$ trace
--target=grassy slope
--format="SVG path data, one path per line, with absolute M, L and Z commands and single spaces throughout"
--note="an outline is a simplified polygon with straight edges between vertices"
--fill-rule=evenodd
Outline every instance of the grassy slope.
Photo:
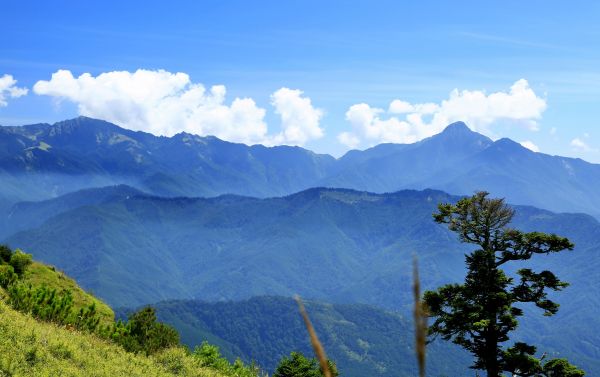
M 156 356 L 150 357 L 128 353 L 118 346 L 100 339 L 93 335 L 65 329 L 52 324 L 39 322 L 28 316 L 13 310 L 0 299 L 0 375 L 17 376 L 183 376 L 195 376 L 216 377 L 223 376 L 213 371 L 200 367 L 192 357 L 186 355 L 185 351 L 180 348 L 168 350 Z
M 24 281 L 30 283 L 34 286 L 40 286 L 45 285 L 60 292 L 64 289 L 72 291 L 73 297 L 73 302 L 76 309 L 88 306 L 95 301 L 97 312 L 100 314 L 102 323 L 111 323 L 114 319 L 114 311 L 106 304 L 92 295 L 80 288 L 75 281 L 53 267 L 38 262 L 34 262 L 28 268 L 24 277 Z

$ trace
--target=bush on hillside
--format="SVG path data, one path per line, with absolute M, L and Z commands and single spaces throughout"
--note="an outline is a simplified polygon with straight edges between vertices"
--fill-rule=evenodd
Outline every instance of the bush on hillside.
M 142 352 L 148 355 L 156 353 L 158 351 L 175 346 L 179 344 L 179 334 L 173 327 L 157 321 L 155 309 L 151 307 L 145 307 L 130 315 L 127 322 L 118 321 L 110 331 L 109 337 L 129 352 Z
M 12 251 L 8 246 L 4 244 L 0 244 L 0 264 L 5 263 L 9 263 L 12 255 Z
M 228 375 L 233 375 L 237 377 L 256 377 L 260 376 L 260 371 L 258 367 L 253 364 L 249 365 L 245 365 L 238 357 L 233 364 L 221 355 L 218 347 L 214 345 L 209 344 L 205 341 L 200 346 L 195 348 L 192 354 L 192 356 L 198 360 L 201 366 L 210 368 Z
M 93 332 L 97 329 L 100 321 L 100 317 L 97 312 L 95 302 L 88 306 L 77 311 L 74 308 L 73 296 L 70 290 L 57 291 L 56 289 L 51 289 L 46 286 L 34 287 L 32 285 L 14 281 L 8 287 L 8 302 L 12 308 L 21 312 L 28 313 L 37 319 L 62 325 L 72 325 L 78 329 Z M 0 266 L 0 281 L 2 274 L 2 267 L 12 267 L 10 266 Z
M 14 309 L 25 313 L 29 313 L 34 317 L 40 320 L 62 324 L 68 324 L 69 318 L 73 304 L 73 300 L 71 292 L 66 290 L 59 292 L 55 289 L 50 289 L 46 286 L 34 287 L 30 284 L 18 283 L 12 285 L 8 288 L 9 298 L 8 302 Z
M 21 277 L 32 262 L 32 256 L 25 253 L 18 249 L 13 252 L 7 245 L 1 244 L 0 247 L 0 286 L 6 288 L 16 280 L 16 277 Z
M 20 249 L 16 249 L 14 253 L 12 253 L 9 263 L 14 269 L 14 271 L 17 275 L 22 276 L 27 268 L 32 262 L 32 255 L 22 252 Z
M 97 329 L 100 323 L 100 316 L 97 311 L 95 301 L 87 307 L 80 308 L 75 319 L 74 324 L 77 329 L 86 331 L 93 332 Z
M 12 266 L 8 265 L 0 265 L 0 287 L 5 288 L 12 284 L 16 281 L 18 277 L 16 273 L 15 274 L 14 269 Z
M 323 377 L 324 375 L 320 368 L 319 364 L 315 358 L 309 359 L 299 352 L 292 352 L 289 357 L 284 357 L 280 362 L 273 376 L 274 377 Z M 340 376 L 334 363 L 330 361 L 328 361 L 329 368 L 333 377 Z

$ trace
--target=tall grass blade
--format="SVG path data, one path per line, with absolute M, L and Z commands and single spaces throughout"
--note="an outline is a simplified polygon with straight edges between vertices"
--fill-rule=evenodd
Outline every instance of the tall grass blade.
M 323 370 L 324 377 L 332 377 L 332 374 L 330 370 L 327 357 L 324 349 L 318 338 L 313 326 L 306 311 L 302 301 L 299 296 L 295 296 L 295 299 L 298 304 L 300 312 L 303 318 L 306 327 L 309 333 L 312 346 L 315 353 L 319 361 L 322 372 Z

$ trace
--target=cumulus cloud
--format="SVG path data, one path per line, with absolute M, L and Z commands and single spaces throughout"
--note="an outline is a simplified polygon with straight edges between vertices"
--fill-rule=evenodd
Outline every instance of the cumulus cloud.
M 351 106 L 345 114 L 352 127 L 352 131 L 338 135 L 338 140 L 350 147 L 355 147 L 360 144 L 370 145 L 382 142 L 411 143 L 440 132 L 449 124 L 456 121 L 465 121 L 472 129 L 485 134 L 493 134 L 491 127 L 498 122 L 509 122 L 523 126 L 532 131 L 539 130 L 538 122 L 546 108 L 546 100 L 538 96 L 531 88 L 526 80 L 522 79 L 515 82 L 508 91 L 488 94 L 482 91 L 453 90 L 447 99 L 438 104 L 434 103 L 424 103 L 414 104 L 398 99 L 392 101 L 387 110 L 376 108 L 364 103 Z
M 396 117 L 391 117 L 382 120 L 380 116 L 385 110 L 370 107 L 367 103 L 352 105 L 346 113 L 346 118 L 350 123 L 355 133 L 350 133 L 346 132 L 338 136 L 338 140 L 342 142 L 345 140 L 352 140 L 354 145 L 361 137 L 379 142 L 394 142 L 398 143 L 405 142 L 413 142 L 418 139 L 412 132 L 411 124 L 409 122 L 400 120 Z
M 6 107 L 8 103 L 7 102 L 7 98 L 17 98 L 25 95 L 29 92 L 27 88 L 19 87 L 16 86 L 17 80 L 14 79 L 12 75 L 6 74 L 0 77 L 0 107 Z
M 409 113 L 414 111 L 414 106 L 408 102 L 396 99 L 391 102 L 388 109 L 388 112 L 394 114 L 400 114 Z
M 103 119 L 133 130 L 139 130 L 169 136 L 183 131 L 200 135 L 213 135 L 229 141 L 252 143 L 302 144 L 322 134 L 318 124 L 322 113 L 312 107 L 310 99 L 303 97 L 300 91 L 283 88 L 273 94 L 272 98 L 276 111 L 282 118 L 282 133 L 270 136 L 265 119 L 266 110 L 259 107 L 252 98 L 236 98 L 229 103 L 226 99 L 226 87 L 219 84 L 207 89 L 201 84 L 192 82 L 188 74 L 140 69 L 134 72 L 118 71 L 102 73 L 95 77 L 88 73 L 75 77 L 69 70 L 59 70 L 53 74 L 50 80 L 37 82 L 33 88 L 35 94 L 51 96 L 59 100 L 67 100 L 77 104 L 80 115 Z
M 579 138 L 575 138 L 570 142 L 570 146 L 574 149 L 578 151 L 585 152 L 595 151 L 596 149 L 593 148 L 586 143 L 583 139 Z
M 271 95 L 271 104 L 274 106 L 276 114 L 280 115 L 282 124 L 282 132 L 274 138 L 274 143 L 279 143 L 283 142 L 293 144 L 302 145 L 309 140 L 321 138 L 324 134 L 323 130 L 320 126 L 320 121 L 323 115 L 322 110 L 313 107 L 310 98 L 302 96 L 303 91 L 286 88 L 281 88 Z
M 339 134 L 338 134 L 337 138 L 339 142 L 351 148 L 356 148 L 361 142 L 361 140 L 351 132 L 343 132 Z
M 540 152 L 540 150 L 538 146 L 531 141 L 527 140 L 525 141 L 520 142 L 520 143 L 522 146 L 534 152 Z

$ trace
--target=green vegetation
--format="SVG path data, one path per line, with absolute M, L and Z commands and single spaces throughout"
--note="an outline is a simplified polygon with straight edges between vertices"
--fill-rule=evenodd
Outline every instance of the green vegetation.
M 203 367 L 205 367 L 216 370 L 225 374 L 240 377 L 258 377 L 261 373 L 258 367 L 253 363 L 246 365 L 238 358 L 231 364 L 226 358 L 222 356 L 218 347 L 214 345 L 210 345 L 206 341 L 194 349 L 193 356 L 200 360 Z
M 163 349 L 169 348 L 179 344 L 179 335 L 175 329 L 158 321 L 153 307 L 145 307 L 130 315 L 127 323 L 117 322 L 109 332 L 108 337 L 117 343 L 123 346 L 124 349 L 130 352 L 142 352 L 148 355 L 153 354 Z
M 424 283 L 439 284 L 461 267 L 461 261 L 438 255 L 438 251 L 445 244 L 446 236 L 431 224 L 429 216 L 438 201 L 449 200 L 449 196 L 440 192 L 408 192 L 381 195 L 342 190 L 312 189 L 285 198 L 259 199 L 228 196 L 208 199 L 162 198 L 125 195 L 103 203 L 90 203 L 66 210 L 33 229 L 18 233 L 8 239 L 9 244 L 23 248 L 45 262 L 58 265 L 85 287 L 91 289 L 114 307 L 134 307 L 171 298 L 200 298 L 206 300 L 241 299 L 268 294 L 290 296 L 296 293 L 306 297 L 347 302 L 363 302 L 397 310 L 400 303 L 412 303 L 409 279 L 411 272 L 405 261 L 418 247 L 423 265 L 433 265 L 444 260 Z M 44 217 L 46 206 L 61 209 L 68 206 L 54 200 L 29 207 L 17 216 L 25 220 Z M 400 298 L 384 294 L 392 290 L 401 294 Z M 103 193 L 89 192 L 90 201 Z M 309 275 L 300 272 L 311 270 Z
M 0 245 L 0 280 L 2 283 L 2 287 L 5 288 L 18 278 L 22 277 L 26 269 L 32 262 L 32 255 L 24 253 L 18 249 L 13 252 L 7 245 Z
M 22 277 L 26 268 L 32 263 L 32 259 L 31 255 L 23 253 L 22 251 L 18 249 L 14 252 L 6 245 L 0 245 L 0 287 L 5 289 Z
M 256 361 L 265 372 L 274 373 L 282 358 L 289 355 L 292 350 L 308 355 L 313 355 L 309 337 L 296 303 L 292 298 L 265 296 L 247 300 L 209 303 L 198 301 L 169 301 L 155 304 L 159 319 L 172 325 L 179 330 L 183 343 L 192 348 L 206 340 L 220 348 L 224 356 L 233 362 L 238 356 L 245 362 Z M 408 319 L 398 314 L 367 305 L 355 304 L 333 304 L 308 300 L 305 304 L 311 320 L 329 358 L 335 361 L 342 376 L 349 377 L 379 376 L 384 377 L 413 377 L 417 375 L 413 347 L 412 326 Z M 468 376 L 468 355 L 455 346 L 444 342 L 435 342 L 428 347 L 428 370 L 431 376 Z
M 24 253 L 20 250 L 18 248 L 12 255 L 8 263 L 9 265 L 13 267 L 14 271 L 18 276 L 22 276 L 27 268 L 32 262 L 32 255 Z
M 585 375 L 583 371 L 576 367 L 572 365 L 565 359 L 553 359 L 544 364 L 542 372 L 544 376 L 553 377 L 561 376 L 562 377 L 581 377 Z
M 474 244 L 480 248 L 465 256 L 468 271 L 464 285 L 448 284 L 435 291 L 427 291 L 424 296 L 424 301 L 435 321 L 430 328 L 430 333 L 434 336 L 440 335 L 444 340 L 450 340 L 473 354 L 475 361 L 471 368 L 487 371 L 487 377 L 497 377 L 506 371 L 518 376 L 564 376 L 566 371 L 573 376 L 583 376 L 584 372 L 572 366 L 565 360 L 550 360 L 543 366 L 535 356 L 536 347 L 517 341 L 512 347 L 504 348 L 502 344 L 509 340 L 508 334 L 517 328 L 517 318 L 524 314 L 523 309 L 514 305 L 520 303 L 530 303 L 544 310 L 544 315 L 551 316 L 557 312 L 559 305 L 548 298 L 547 290 L 559 291 L 568 285 L 557 278 L 552 272 L 547 270 L 537 273 L 528 268 L 518 270 L 519 281 L 506 275 L 502 268 L 506 262 L 527 261 L 535 255 L 556 253 L 567 249 L 571 250 L 574 246 L 568 239 L 552 234 L 536 232 L 525 233 L 508 227 L 514 215 L 514 210 L 506 205 L 503 199 L 489 199 L 486 192 L 480 192 L 471 197 L 462 199 L 455 204 L 440 204 L 438 213 L 434 214 L 435 222 L 448 224 L 448 228 L 458 234 L 462 242 Z
M 273 377 L 323 377 L 324 374 L 319 366 L 319 364 L 315 358 L 309 359 L 299 352 L 292 352 L 289 357 L 285 357 L 282 359 L 277 367 Z M 328 366 L 333 377 L 339 376 L 335 363 L 328 361 Z
M 70 324 L 78 324 L 77 328 L 80 329 L 86 328 L 92 331 L 96 330 L 100 319 L 95 315 L 95 308 L 93 305 L 88 308 L 82 308 L 82 314 L 85 310 L 85 318 L 79 319 L 75 310 L 73 310 L 73 301 L 71 291 L 62 291 L 57 293 L 56 289 L 51 289 L 45 286 L 38 287 L 34 287 L 19 282 L 11 284 L 7 289 L 8 293 L 8 302 L 13 309 L 30 314 L 37 319 L 44 321 L 65 325 Z
M 6 245 L 0 245 L 0 264 L 7 264 L 9 263 L 11 258 L 12 258 L 12 250 Z
M 2 244 L 0 248 L 0 280 L 2 284 L 0 288 L 0 375 L 22 375 L 51 376 L 58 375 L 81 376 L 123 376 L 217 376 L 258 377 L 259 369 L 253 365 L 246 366 L 238 359 L 233 365 L 219 355 L 218 348 L 206 344 L 191 353 L 179 345 L 179 335 L 173 327 L 157 321 L 154 308 L 146 307 L 130 315 L 127 322 L 113 322 L 114 314 L 110 308 L 79 288 L 73 280 L 40 263 L 32 263 L 30 255 L 18 250 L 14 252 Z M 102 316 L 97 309 L 97 303 L 104 306 Z M 73 292 L 77 293 L 78 302 L 76 307 Z
M 162 351 L 151 357 L 127 352 L 120 346 L 92 334 L 70 329 L 51 323 L 39 322 L 32 317 L 13 310 L 4 301 L 0 300 L 0 376 L 70 376 L 75 377 L 102 376 L 111 377 L 115 376 L 140 377 L 152 376 L 161 377 L 174 376 L 215 377 L 228 376 L 210 368 L 204 367 L 201 359 L 195 357 L 182 348 L 173 348 Z
M 78 329 L 93 332 L 99 329 L 99 325 L 113 322 L 114 315 L 111 309 L 80 289 L 72 280 L 57 272 L 52 268 L 39 263 L 33 263 L 31 255 L 25 253 L 18 249 L 13 252 L 7 245 L 0 245 L 0 286 L 6 296 L 6 301 L 12 308 L 21 312 L 30 314 L 36 319 L 63 325 L 71 325 Z M 77 302 L 74 301 L 74 291 L 77 296 Z M 102 307 L 102 313 L 98 312 L 98 307 Z
M 108 305 L 91 294 L 81 289 L 75 281 L 60 271 L 53 267 L 34 261 L 26 270 L 22 279 L 24 284 L 30 285 L 34 287 L 40 287 L 44 286 L 53 288 L 58 292 L 69 291 L 73 300 L 73 308 L 77 311 L 93 306 L 100 319 L 100 325 L 108 325 L 114 323 L 114 312 Z
M 464 255 L 472 246 L 458 242 L 453 233 L 430 220 L 438 202 L 456 202 L 459 198 L 436 191 L 406 191 L 381 195 L 334 189 L 313 189 L 283 198 L 257 199 L 230 196 L 207 199 L 171 199 L 144 197 L 120 189 L 106 194 L 103 202 L 94 201 L 103 190 L 82 193 L 72 206 L 62 197 L 50 202 L 34 203 L 16 208 L 10 220 L 23 224 L 27 230 L 8 238 L 9 244 L 32 253 L 36 259 L 57 265 L 87 289 L 115 307 L 137 307 L 169 298 L 196 298 L 209 301 L 244 300 L 252 296 L 271 295 L 290 296 L 295 293 L 321 301 L 366 303 L 398 312 L 406 318 L 412 317 L 411 255 L 418 252 L 423 290 L 432 289 L 451 282 L 461 282 L 465 273 Z M 565 358 L 594 376 L 600 374 L 600 319 L 596 309 L 600 304 L 600 243 L 600 225 L 594 218 L 581 214 L 557 214 L 531 207 L 515 207 L 514 227 L 522 230 L 561 234 L 577 245 L 574 253 L 556 253 L 543 258 L 533 258 L 521 266 L 536 271 L 547 269 L 572 285 L 567 290 L 578 294 L 560 295 L 561 311 L 549 318 L 527 314 L 536 309 L 527 305 L 512 338 L 536 345 L 551 358 Z M 223 325 L 222 329 L 203 324 L 183 311 L 173 324 L 181 332 L 183 342 L 193 347 L 204 339 L 219 346 L 223 354 L 232 362 L 238 355 L 245 361 L 255 360 L 272 372 L 280 358 L 295 349 L 310 354 L 310 348 L 296 348 L 294 343 L 306 339 L 305 329 L 297 327 L 299 340 L 293 341 L 295 325 L 279 339 L 277 334 L 254 332 L 247 321 Z M 328 352 L 345 376 L 357 375 L 383 367 L 388 372 L 414 362 L 411 352 L 389 341 L 384 328 L 356 329 L 355 335 L 371 331 L 367 358 L 356 340 L 350 340 L 350 330 L 341 338 L 322 339 Z M 430 368 L 445 363 L 450 369 L 462 364 L 450 362 L 455 355 L 449 346 L 428 355 L 428 372 L 453 376 L 467 374 Z M 254 317 L 238 306 L 227 318 Z M 44 217 L 48 220 L 33 226 L 27 221 Z M 276 314 L 263 312 L 265 318 L 272 320 Z M 352 323 L 363 323 L 364 318 L 356 318 Z M 158 310 L 160 321 L 168 321 Z M 246 331 L 254 335 L 246 342 Z M 226 339 L 213 335 L 228 333 Z M 318 329 L 319 334 L 334 330 Z M 297 317 L 295 309 L 290 316 Z

